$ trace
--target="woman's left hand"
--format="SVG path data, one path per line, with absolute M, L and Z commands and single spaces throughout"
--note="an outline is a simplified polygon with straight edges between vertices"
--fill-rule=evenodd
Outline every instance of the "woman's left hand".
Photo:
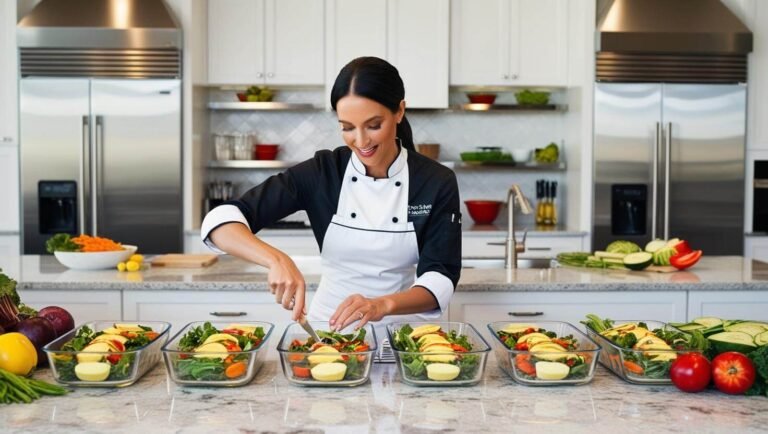
M 340 330 L 345 328 L 356 321 L 360 321 L 355 328 L 359 329 L 367 323 L 371 321 L 378 321 L 388 314 L 388 305 L 387 301 L 384 297 L 372 298 L 367 298 L 359 294 L 355 294 L 346 298 L 338 307 L 336 311 L 331 317 L 329 323 L 333 330 Z

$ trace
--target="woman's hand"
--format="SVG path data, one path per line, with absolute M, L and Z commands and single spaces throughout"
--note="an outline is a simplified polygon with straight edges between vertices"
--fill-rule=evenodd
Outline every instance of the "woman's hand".
M 306 315 L 305 308 L 305 302 L 306 284 L 303 276 L 289 256 L 281 253 L 274 262 L 270 264 L 269 270 L 267 278 L 271 293 L 275 295 L 276 302 L 282 305 L 286 310 L 293 310 L 292 318 L 295 322 L 302 316 Z
M 379 321 L 391 311 L 391 301 L 387 297 L 367 298 L 359 294 L 355 294 L 346 298 L 339 306 L 336 311 L 331 317 L 329 323 L 332 330 L 340 330 L 345 328 L 356 321 L 359 321 L 356 327 L 357 330 L 362 327 L 367 323 L 371 321 Z

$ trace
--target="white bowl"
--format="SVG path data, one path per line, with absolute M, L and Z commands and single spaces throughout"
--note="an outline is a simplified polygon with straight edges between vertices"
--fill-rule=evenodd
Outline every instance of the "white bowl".
M 531 149 L 513 149 L 511 152 L 513 158 L 515 162 L 520 163 L 524 163 L 529 161 L 531 153 Z
M 54 252 L 56 259 L 63 265 L 69 268 L 79 270 L 92 270 L 107 269 L 116 267 L 118 263 L 126 261 L 132 255 L 137 251 L 137 246 L 131 245 L 121 245 L 125 249 L 118 251 L 96 252 L 70 252 L 58 251 Z

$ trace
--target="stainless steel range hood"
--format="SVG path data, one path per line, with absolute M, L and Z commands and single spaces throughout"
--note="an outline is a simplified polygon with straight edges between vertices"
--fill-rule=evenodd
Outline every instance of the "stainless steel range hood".
M 598 81 L 661 81 L 684 82 L 738 82 L 746 80 L 746 54 L 752 51 L 752 32 L 719 0 L 612 0 L 599 6 L 596 40 Z
M 180 26 L 162 0 L 42 0 L 29 14 L 20 20 L 17 26 L 17 43 L 19 48 L 21 76 L 78 76 L 146 78 L 180 78 L 182 37 Z

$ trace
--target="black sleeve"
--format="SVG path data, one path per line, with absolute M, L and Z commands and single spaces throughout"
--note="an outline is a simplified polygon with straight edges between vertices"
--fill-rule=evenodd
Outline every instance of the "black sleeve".
M 429 271 L 435 271 L 449 278 L 455 288 L 460 277 L 461 267 L 461 221 L 459 191 L 455 174 L 449 171 L 447 176 L 443 177 L 443 181 L 437 193 L 429 219 L 424 226 L 423 240 L 417 267 L 417 277 Z

